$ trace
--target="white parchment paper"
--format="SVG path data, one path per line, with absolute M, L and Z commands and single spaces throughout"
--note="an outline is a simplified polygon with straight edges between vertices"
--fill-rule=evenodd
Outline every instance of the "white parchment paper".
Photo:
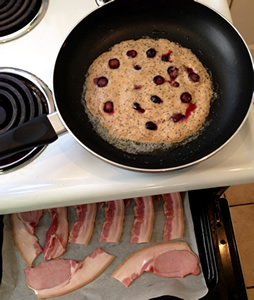
M 142 248 L 162 241 L 163 230 L 165 222 L 165 217 L 163 211 L 163 200 L 158 202 L 154 201 L 155 216 L 154 221 L 154 229 L 150 243 L 133 245 L 129 244 L 130 235 L 134 219 L 134 214 L 133 209 L 135 202 L 131 200 L 131 204 L 126 208 L 123 233 L 119 244 L 99 242 L 100 233 L 105 218 L 104 213 L 104 208 L 98 208 L 97 213 L 94 233 L 88 246 L 73 244 L 68 244 L 67 251 L 61 258 L 71 259 L 82 261 L 98 247 L 100 247 L 111 255 L 115 255 L 116 257 L 109 267 L 98 277 L 93 281 L 85 286 L 69 294 L 52 299 L 63 300 L 67 300 L 71 299 L 76 300 L 128 300 L 132 299 L 139 300 L 146 300 L 164 295 L 169 295 L 178 297 L 185 300 L 196 300 L 206 295 L 208 291 L 203 274 L 196 276 L 191 275 L 184 278 L 163 278 L 151 273 L 144 273 L 138 278 L 127 288 L 117 280 L 110 277 L 113 272 L 129 255 Z M 15 245 L 12 234 L 9 215 L 4 216 L 4 239 L 2 251 L 3 265 L 3 274 L 2 283 L 0 287 L 0 300 L 33 300 L 38 299 L 32 290 L 27 287 L 24 271 L 27 266 Z M 192 219 L 189 204 L 188 193 L 182 194 L 185 214 L 185 232 L 182 240 L 188 243 L 192 250 L 198 255 L 198 251 L 196 243 Z M 45 234 L 51 223 L 51 219 L 47 210 L 36 228 L 36 235 L 38 236 L 40 244 L 43 245 L 45 240 Z M 76 219 L 75 209 L 69 206 L 68 211 L 69 226 L 71 228 Z M 34 265 L 38 264 L 44 260 L 42 254 L 35 260 Z

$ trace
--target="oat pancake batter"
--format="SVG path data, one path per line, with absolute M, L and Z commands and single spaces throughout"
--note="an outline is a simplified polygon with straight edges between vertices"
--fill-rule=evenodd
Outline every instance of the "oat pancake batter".
M 83 102 L 90 119 L 96 131 L 110 143 L 128 152 L 151 151 L 160 147 L 183 141 L 194 134 L 200 129 L 209 113 L 210 105 L 213 94 L 211 80 L 207 71 L 199 60 L 191 51 L 165 39 L 156 40 L 148 38 L 136 40 L 127 40 L 113 46 L 109 51 L 102 54 L 93 62 L 88 71 L 84 88 Z

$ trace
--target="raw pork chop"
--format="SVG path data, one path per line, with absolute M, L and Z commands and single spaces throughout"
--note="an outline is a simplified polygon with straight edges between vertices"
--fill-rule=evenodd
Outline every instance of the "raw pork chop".
M 29 288 L 33 289 L 38 298 L 50 298 L 60 296 L 66 294 L 87 284 L 99 276 L 113 260 L 114 256 L 110 255 L 99 248 L 98 248 L 82 262 L 77 262 L 73 260 L 58 259 L 44 262 L 34 268 L 29 267 L 24 270 L 27 277 L 27 283 Z
M 168 242 L 156 244 L 142 249 L 136 252 L 130 256 L 115 270 L 111 276 L 123 283 L 127 287 L 138 277 L 144 272 L 150 272 L 166 278 L 173 277 L 184 277 L 189 274 L 198 275 L 200 272 L 198 257 L 194 254 L 186 243 L 178 241 L 180 242 Z

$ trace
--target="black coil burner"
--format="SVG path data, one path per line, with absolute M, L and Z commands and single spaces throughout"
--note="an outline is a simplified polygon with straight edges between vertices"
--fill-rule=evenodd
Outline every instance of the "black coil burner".
M 35 20 L 41 10 L 44 14 L 44 9 L 41 7 L 46 5 L 44 0 L 0 0 L 0 37 L 4 37 L 12 34 L 22 29 L 26 26 L 31 23 L 36 23 Z
M 30 80 L 23 76 L 15 73 L 1 72 L 0 70 L 0 135 L 40 115 L 47 113 L 52 112 L 50 101 L 53 99 L 49 99 L 50 92 L 45 93 L 45 88 Z M 0 171 L 6 170 L 14 167 L 18 164 L 19 165 L 41 151 L 43 147 L 37 147 L 31 150 L 27 150 L 4 159 L 0 160 Z M 29 74 L 30 78 L 33 75 Z M 40 80 L 38 84 L 41 84 Z

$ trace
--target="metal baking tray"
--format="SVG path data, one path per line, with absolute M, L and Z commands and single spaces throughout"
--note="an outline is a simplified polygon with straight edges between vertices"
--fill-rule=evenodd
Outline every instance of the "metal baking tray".
M 200 261 L 209 292 L 201 300 L 219 299 L 226 300 L 239 299 L 243 300 L 248 299 L 243 276 L 232 224 L 228 203 L 226 199 L 221 197 L 217 189 L 208 189 L 204 190 L 190 191 L 189 194 L 190 207 L 193 219 L 195 235 L 199 252 Z M 3 235 L 3 216 L 0 215 L 0 246 L 2 249 Z M 151 300 L 160 300 L 181 299 L 179 298 L 166 295 L 158 298 L 148 299 Z M 2 255 L 0 261 L 0 283 L 2 275 Z

